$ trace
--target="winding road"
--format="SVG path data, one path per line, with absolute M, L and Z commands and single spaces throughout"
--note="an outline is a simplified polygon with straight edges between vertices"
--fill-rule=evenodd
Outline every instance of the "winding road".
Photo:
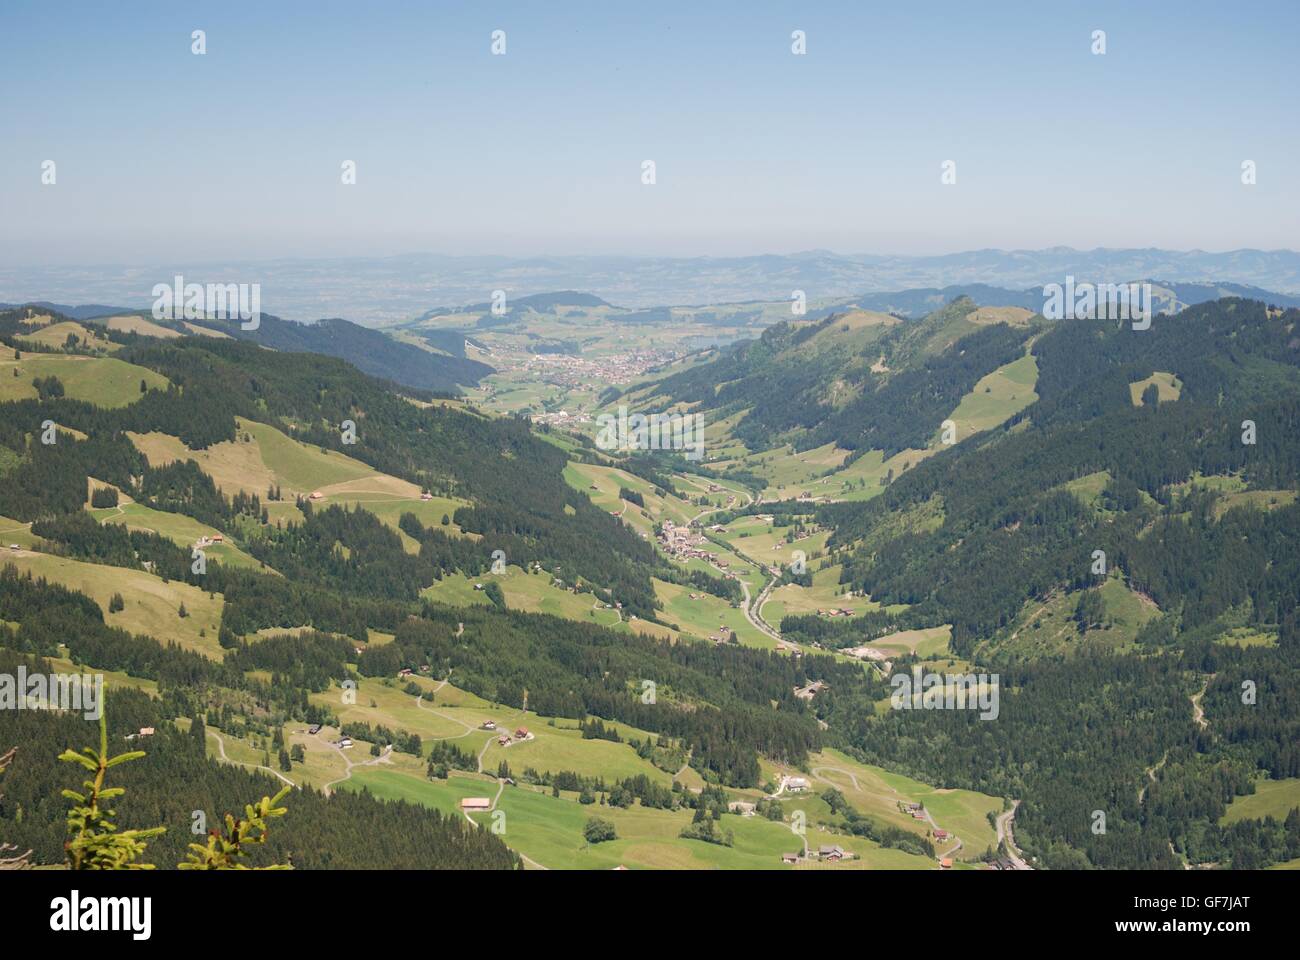
M 1012 832 L 1012 822 L 1020 801 L 1015 799 L 1011 809 L 998 816 L 995 820 L 998 840 L 1000 844 L 1004 841 L 1008 856 L 1016 870 L 1028 870 L 1032 869 L 1023 858 L 1023 854 L 1015 844 Z
M 220 733 L 212 729 L 207 729 L 205 732 L 217 740 L 220 758 L 228 763 L 249 767 L 270 773 L 291 787 L 298 788 L 299 786 L 280 772 L 264 765 L 235 760 L 227 756 L 224 741 Z

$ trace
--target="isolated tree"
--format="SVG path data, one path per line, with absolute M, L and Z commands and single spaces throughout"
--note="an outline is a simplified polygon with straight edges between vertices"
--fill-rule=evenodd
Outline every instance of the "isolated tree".
M 615 825 L 610 821 L 596 817 L 591 817 L 586 822 L 584 829 L 584 837 L 590 845 L 617 839 Z

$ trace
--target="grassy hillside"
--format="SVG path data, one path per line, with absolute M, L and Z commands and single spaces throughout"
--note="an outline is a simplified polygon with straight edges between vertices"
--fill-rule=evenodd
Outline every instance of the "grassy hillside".
M 213 659 L 221 659 L 223 654 L 217 640 L 222 614 L 223 597 L 175 580 L 166 582 L 147 572 L 91 563 L 24 550 L 14 551 L 6 549 L 1 562 L 84 593 L 100 606 L 109 625 L 152 637 L 162 643 L 174 642 L 183 648 L 195 651 Z M 113 594 L 121 594 L 125 602 L 124 610 L 116 613 L 107 613 Z M 179 611 L 183 605 L 189 615 L 181 618 Z
M 111 357 L 24 353 L 21 360 L 14 360 L 10 351 L 0 351 L 0 402 L 36 398 L 38 394 L 33 379 L 55 377 L 62 383 L 67 397 L 105 407 L 122 407 L 135 402 L 141 397 L 141 381 L 150 389 L 166 389 L 168 380 L 154 371 Z

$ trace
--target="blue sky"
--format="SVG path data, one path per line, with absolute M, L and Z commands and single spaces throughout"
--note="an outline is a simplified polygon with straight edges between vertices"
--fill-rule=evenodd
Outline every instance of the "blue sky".
M 8 0 L 0 7 L 0 131 L 0 255 L 12 264 L 121 263 L 214 259 L 439 253 L 729 255 L 827 248 L 848 252 L 936 253 L 981 247 L 1146 246 L 1211 249 L 1300 247 L 1300 118 L 1293 50 L 1300 14 L 1295 1 L 1271 3 L 666 3 L 31 3 Z M 1258 184 L 1242 187 L 1239 168 L 1246 158 L 1257 163 Z M 490 33 L 506 30 L 507 55 L 490 55 Z M 190 53 L 193 29 L 206 30 L 207 55 Z M 357 162 L 357 185 L 340 184 L 342 161 Z M 41 163 L 57 162 L 57 185 L 41 186 Z M 655 160 L 658 183 L 641 185 L 641 162 Z M 794 29 L 807 32 L 807 55 L 789 51 Z M 1107 54 L 1089 51 L 1094 29 L 1106 30 Z M 940 184 L 940 164 L 957 163 L 957 184 Z

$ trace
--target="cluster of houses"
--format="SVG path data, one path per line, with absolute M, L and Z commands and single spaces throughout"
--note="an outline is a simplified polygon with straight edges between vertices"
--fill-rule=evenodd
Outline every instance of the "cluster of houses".
M 824 844 L 819 846 L 814 858 L 822 862 L 838 862 L 846 859 L 850 859 L 854 856 L 836 844 Z M 800 852 L 782 854 L 782 862 L 790 864 L 797 863 L 804 858 Z
M 520 742 L 533 739 L 534 735 L 526 727 L 520 726 L 514 732 L 513 737 L 508 733 L 502 733 L 497 738 L 498 745 L 504 747 L 508 746 L 515 742 Z M 488 720 L 481 725 L 481 729 L 491 731 L 495 731 L 497 727 L 494 721 Z
M 688 527 L 676 525 L 673 521 L 665 519 L 662 524 L 658 538 L 659 545 L 665 553 L 677 560 L 702 559 L 709 562 L 713 561 L 713 555 L 702 547 L 708 540 L 702 535 L 693 531 Z
M 341 749 L 351 749 L 354 745 L 353 739 L 345 735 L 332 742 L 331 744 Z M 314 736 L 321 732 L 322 728 L 322 724 L 318 723 L 313 723 L 308 728 L 307 733 Z
M 841 617 L 852 617 L 855 612 L 853 608 L 830 608 L 826 609 L 818 609 L 818 615 L 832 618 Z
M 629 383 L 653 368 L 675 359 L 678 355 L 676 351 L 657 349 L 589 357 L 567 354 L 529 354 L 525 357 L 518 358 L 505 354 L 498 354 L 494 362 L 503 373 L 521 369 L 533 375 L 529 379 L 539 379 L 548 384 L 565 387 L 586 387 L 595 382 L 617 385 Z M 583 411 L 571 412 L 561 410 L 556 412 L 530 414 L 530 420 L 542 423 L 586 422 L 591 420 L 591 415 Z

